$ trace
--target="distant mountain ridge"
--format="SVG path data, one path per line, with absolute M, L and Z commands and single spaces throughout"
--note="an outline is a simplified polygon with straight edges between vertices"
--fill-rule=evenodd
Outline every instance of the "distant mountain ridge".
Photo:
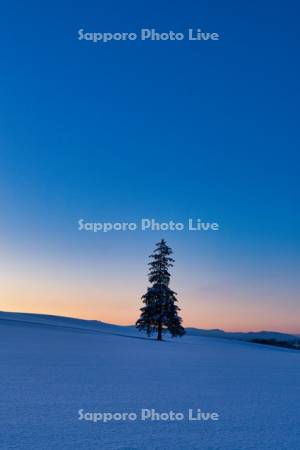
M 265 330 L 254 332 L 253 331 L 247 332 L 227 332 L 223 330 L 219 329 L 212 329 L 210 330 L 194 328 L 187 328 L 187 333 L 190 335 L 197 335 L 231 339 L 234 339 L 246 341 L 251 341 L 255 339 L 272 339 L 280 341 L 293 342 L 299 340 L 299 335 L 289 334 L 280 332 L 272 331 L 265 331 Z

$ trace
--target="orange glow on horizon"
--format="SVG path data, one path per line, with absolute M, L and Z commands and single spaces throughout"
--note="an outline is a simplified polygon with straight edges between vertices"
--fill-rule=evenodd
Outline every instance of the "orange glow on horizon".
M 118 285 L 109 270 L 96 275 L 87 270 L 82 277 L 82 272 L 64 271 L 52 265 L 44 266 L 17 263 L 8 259 L 0 272 L 1 291 L 0 296 L 0 310 L 4 311 L 43 314 L 63 316 L 89 320 L 95 320 L 120 325 L 133 325 L 139 316 L 139 310 L 142 305 L 141 296 L 145 290 L 145 278 L 139 277 L 140 284 L 130 283 L 125 273 L 120 273 Z M 276 305 L 272 296 L 265 295 L 259 291 L 254 294 L 242 286 L 239 290 L 233 290 L 230 285 L 228 289 L 222 286 L 206 291 L 197 290 L 197 285 L 190 290 L 186 289 L 178 293 L 179 304 L 184 326 L 207 329 L 222 329 L 226 331 L 255 331 L 268 330 L 292 333 L 300 333 L 298 317 L 294 310 L 292 314 L 283 301 L 278 296 Z M 177 278 L 174 282 L 174 286 L 185 286 L 181 279 Z
M 34 314 L 40 314 L 69 317 L 78 319 L 89 320 L 95 320 L 107 323 L 124 326 L 133 325 L 137 319 L 139 314 L 139 308 L 132 308 L 126 312 L 119 308 L 113 311 L 104 308 L 92 310 L 85 305 L 72 310 L 66 306 L 61 305 L 54 308 L 38 307 L 29 304 L 27 307 L 21 304 L 15 303 L 13 308 L 8 305 L 1 302 L 1 311 L 6 312 L 10 312 Z M 183 314 L 183 323 L 186 328 L 190 327 L 204 329 L 221 329 L 225 331 L 232 332 L 263 331 L 261 330 L 276 331 L 287 333 L 300 333 L 297 330 L 287 326 L 283 327 L 271 322 L 267 326 L 262 320 L 255 326 L 244 318 L 238 319 L 236 315 L 234 320 L 229 320 L 225 316 L 222 322 L 217 323 L 215 319 L 211 317 L 206 317 L 203 310 L 201 314 L 202 318 L 201 322 L 194 318 L 195 316 Z

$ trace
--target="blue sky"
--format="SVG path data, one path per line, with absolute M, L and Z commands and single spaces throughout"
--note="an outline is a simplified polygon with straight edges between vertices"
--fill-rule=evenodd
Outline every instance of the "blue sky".
M 81 218 L 93 221 L 134 221 L 142 217 L 184 221 L 190 216 L 220 222 L 221 230 L 217 233 L 164 233 L 174 250 L 177 263 L 174 269 L 173 287 L 179 294 L 186 324 L 233 329 L 266 328 L 299 331 L 299 248 L 298 182 L 299 154 L 298 107 L 299 103 L 299 48 L 297 32 L 298 4 L 290 1 L 240 3 L 232 1 L 202 2 L 117 2 L 54 2 L 43 4 L 30 2 L 2 6 L 1 22 L 0 187 L 2 214 L 0 227 L 3 252 L 1 266 L 4 289 L 2 296 L 3 309 L 57 313 L 128 323 L 135 320 L 141 297 L 147 285 L 146 258 L 161 235 L 157 233 L 82 234 L 77 231 L 77 220 Z M 77 31 L 137 31 L 148 27 L 163 31 L 196 28 L 220 33 L 219 42 L 118 42 L 94 44 L 77 40 Z

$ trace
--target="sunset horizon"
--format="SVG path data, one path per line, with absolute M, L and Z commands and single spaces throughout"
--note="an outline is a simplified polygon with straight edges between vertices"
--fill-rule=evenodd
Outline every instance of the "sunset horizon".
M 127 327 L 128 326 L 134 326 L 137 318 L 137 314 L 132 321 L 119 321 L 118 319 L 114 320 L 113 318 L 109 316 L 101 317 L 97 315 L 96 316 L 92 316 L 81 314 L 71 313 L 67 311 L 61 311 L 61 312 L 38 310 L 34 311 L 30 310 L 6 310 L 1 309 L 0 312 L 9 313 L 35 315 L 35 314 L 39 315 L 63 317 L 74 319 L 79 319 L 89 321 L 97 321 L 109 324 Z M 235 333 L 244 332 L 242 333 L 252 332 L 269 331 L 276 332 L 285 333 L 293 335 L 300 335 L 300 329 L 296 329 L 284 328 L 285 327 L 280 328 L 272 326 L 268 327 L 261 326 L 251 327 L 251 326 L 243 328 L 241 327 L 225 327 L 212 324 L 199 324 L 190 322 L 190 323 L 184 320 L 183 323 L 186 328 L 194 328 L 206 330 L 221 330 L 227 332 L 237 332 Z

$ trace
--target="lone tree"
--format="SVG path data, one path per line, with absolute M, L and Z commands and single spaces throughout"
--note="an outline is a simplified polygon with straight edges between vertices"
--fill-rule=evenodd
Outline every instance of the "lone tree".
M 148 337 L 157 331 L 157 340 L 161 341 L 163 331 L 168 330 L 173 337 L 185 335 L 185 331 L 181 324 L 182 320 L 178 315 L 179 308 L 176 304 L 177 300 L 176 293 L 169 288 L 170 277 L 169 268 L 173 266 L 174 259 L 169 256 L 173 253 L 172 249 L 168 246 L 163 238 L 161 241 L 156 244 L 156 248 L 150 258 L 153 260 L 149 263 L 150 269 L 148 276 L 149 280 L 152 285 L 142 297 L 144 305 L 140 310 L 141 314 L 136 323 L 136 327 L 140 330 L 146 330 Z

